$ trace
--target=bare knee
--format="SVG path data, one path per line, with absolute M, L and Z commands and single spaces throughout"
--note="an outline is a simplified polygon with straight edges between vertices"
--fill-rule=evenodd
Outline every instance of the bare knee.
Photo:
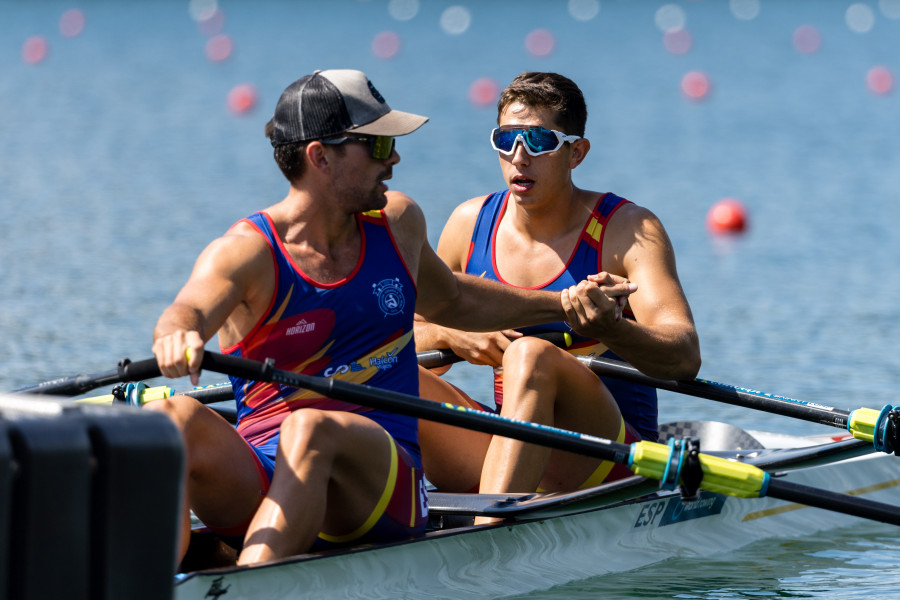
M 552 385 L 557 376 L 559 363 L 564 357 L 562 351 L 551 343 L 539 338 L 526 336 L 515 340 L 510 344 L 504 353 L 503 360 L 503 373 L 504 381 L 514 382 L 531 387 L 536 386 Z
M 181 395 L 153 401 L 148 403 L 143 406 L 143 410 L 147 410 L 164 413 L 183 431 L 192 423 L 192 418 L 198 409 L 203 406 L 196 400 L 187 396 Z
M 508 368 L 512 368 L 521 365 L 533 368 L 539 365 L 544 365 L 558 355 L 560 350 L 549 341 L 530 336 L 526 336 L 513 340 L 504 352 L 503 361 L 504 374 Z
M 149 410 L 165 414 L 174 422 L 181 432 L 185 444 L 188 470 L 191 477 L 195 477 L 218 468 L 220 458 L 215 450 L 220 447 L 212 443 L 221 437 L 224 421 L 220 422 L 221 418 L 195 399 L 182 395 L 153 401 L 143 406 L 143 410 Z
M 337 450 L 337 442 L 342 439 L 340 431 L 342 427 L 329 411 L 324 411 L 313 409 L 303 409 L 292 412 L 282 423 L 280 430 L 280 447 L 288 456 L 298 458 L 313 448 L 322 457 L 332 458 Z

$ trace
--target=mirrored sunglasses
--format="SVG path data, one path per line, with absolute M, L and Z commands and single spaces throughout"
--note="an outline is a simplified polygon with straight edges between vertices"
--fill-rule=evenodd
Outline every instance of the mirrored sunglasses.
M 513 154 L 517 142 L 521 140 L 528 154 L 537 156 L 559 150 L 564 143 L 580 140 L 580 136 L 565 134 L 555 130 L 549 130 L 542 127 L 525 127 L 508 129 L 494 128 L 491 132 L 491 142 L 493 149 L 505 155 Z
M 395 138 L 391 136 L 367 136 L 365 137 L 346 137 L 320 140 L 324 144 L 337 145 L 349 142 L 362 142 L 368 144 L 371 157 L 377 160 L 385 160 L 390 158 L 395 146 Z

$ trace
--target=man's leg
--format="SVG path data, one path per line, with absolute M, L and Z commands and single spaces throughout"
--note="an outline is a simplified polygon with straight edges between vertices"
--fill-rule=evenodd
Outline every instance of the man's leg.
M 252 451 L 230 423 L 191 397 L 177 396 L 147 404 L 144 409 L 166 413 L 182 432 L 186 449 L 186 494 L 181 533 L 179 558 L 183 558 L 190 541 L 190 508 L 206 524 L 213 528 L 227 529 L 246 522 L 253 513 L 261 500 L 260 475 Z
M 617 405 L 599 378 L 568 353 L 543 340 L 532 337 L 523 337 L 511 343 L 503 357 L 503 403 L 501 415 L 515 419 L 534 422 L 612 439 L 619 435 L 622 421 Z M 597 459 L 559 451 L 502 437 L 496 436 L 492 440 L 485 460 L 480 489 L 481 493 L 532 492 L 539 487 L 549 490 L 576 490 L 602 462 Z
M 482 467 L 491 438 L 489 434 L 442 424 L 426 420 L 419 420 L 419 438 L 425 474 L 429 481 L 442 491 L 455 492 L 468 492 L 477 489 L 481 475 Z M 431 400 L 480 410 L 484 409 L 461 391 L 436 375 L 420 367 L 420 397 Z
M 270 489 L 251 522 L 238 564 L 252 564 L 308 551 L 320 532 L 340 536 L 354 531 L 368 521 L 383 495 L 391 471 L 392 441 L 383 428 L 372 420 L 357 414 L 309 409 L 301 409 L 294 412 L 283 422 L 273 478 Z

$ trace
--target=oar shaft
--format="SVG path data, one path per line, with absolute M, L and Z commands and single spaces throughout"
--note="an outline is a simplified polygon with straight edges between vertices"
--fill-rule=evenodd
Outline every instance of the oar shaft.
M 578 356 L 579 360 L 598 375 L 609 377 L 674 392 L 708 399 L 836 427 L 846 430 L 850 415 L 850 411 L 810 402 L 803 401 L 700 379 L 690 380 L 666 380 L 649 377 L 626 363 L 609 359 L 586 356 Z M 417 354 L 419 364 L 426 368 L 433 368 L 458 362 L 463 360 L 450 350 L 442 349 L 421 352 Z
M 120 382 L 118 369 L 92 374 L 81 374 L 73 376 L 60 378 L 12 390 L 15 393 L 45 394 L 65 396 L 73 396 L 81 394 L 102 386 Z
M 490 413 L 447 404 L 428 401 L 411 395 L 360 384 L 356 384 L 335 379 L 311 376 L 275 369 L 272 365 L 221 354 L 205 352 L 202 363 L 203 369 L 237 376 L 258 381 L 268 381 L 311 390 L 333 399 L 341 400 L 376 409 L 396 412 L 410 416 L 512 438 L 553 448 L 582 454 L 627 465 L 630 449 L 628 445 L 587 435 L 528 422 L 516 421 Z
M 900 508 L 883 503 L 859 497 L 853 497 L 819 488 L 815 488 L 770 477 L 765 495 L 771 497 L 868 519 L 895 525 L 900 525 Z
M 764 393 L 700 379 L 688 381 L 662 380 L 646 376 L 635 368 L 622 362 L 602 358 L 588 357 L 578 357 L 582 362 L 597 374 L 670 391 L 777 414 L 846 429 L 849 417 L 849 411 L 823 405 Z
M 464 360 L 449 349 L 436 349 L 419 352 L 417 354 L 417 361 L 420 366 L 430 369 L 453 364 Z M 527 336 L 545 340 L 550 342 L 558 347 L 565 349 L 572 345 L 573 339 L 571 334 L 561 331 L 549 331 L 530 334 Z
M 76 396 L 105 385 L 109 385 L 125 381 L 137 381 L 157 377 L 161 375 L 155 359 L 147 359 L 135 362 L 131 362 L 126 359 L 121 361 L 116 369 L 92 374 L 81 374 L 48 381 L 16 389 L 13 393 L 47 394 L 63 396 Z

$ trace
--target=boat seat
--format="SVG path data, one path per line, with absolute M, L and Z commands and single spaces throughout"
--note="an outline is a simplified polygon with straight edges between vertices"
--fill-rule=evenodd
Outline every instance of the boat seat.
M 763 444 L 741 428 L 723 422 L 713 421 L 679 421 L 660 424 L 659 429 L 659 443 L 668 443 L 669 438 L 700 437 L 700 448 L 702 452 L 757 449 L 765 448 Z

